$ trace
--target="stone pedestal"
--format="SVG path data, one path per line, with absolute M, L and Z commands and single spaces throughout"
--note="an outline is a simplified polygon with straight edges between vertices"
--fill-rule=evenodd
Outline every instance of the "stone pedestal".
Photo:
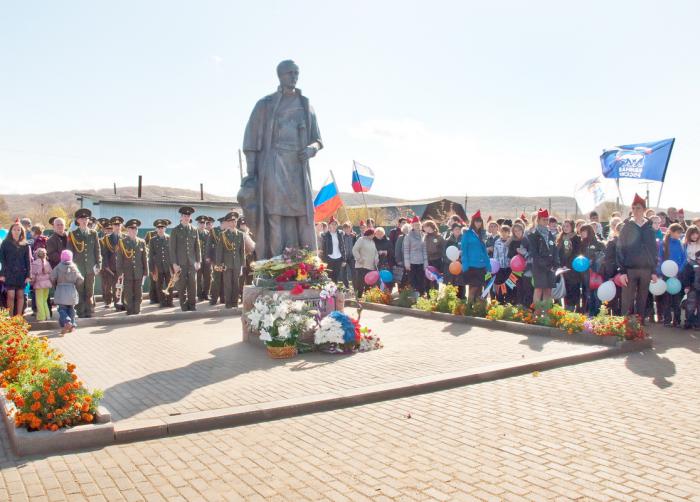
M 253 341 L 258 342 L 259 337 L 258 333 L 252 332 L 249 328 L 246 314 L 252 309 L 255 301 L 260 295 L 270 296 L 278 294 L 287 296 L 296 301 L 303 301 L 310 304 L 315 308 L 319 308 L 319 303 L 321 299 L 319 290 L 311 289 L 304 290 L 301 294 L 293 295 L 288 291 L 279 291 L 273 289 L 255 286 L 244 286 L 243 295 L 242 311 L 243 341 Z M 344 311 L 345 296 L 343 292 L 337 291 L 335 298 L 334 306 L 327 305 L 320 315 L 325 316 L 333 310 Z

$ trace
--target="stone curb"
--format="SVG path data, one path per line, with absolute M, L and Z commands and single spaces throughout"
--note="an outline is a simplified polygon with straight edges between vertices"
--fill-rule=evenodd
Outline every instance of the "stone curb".
M 174 321 L 204 319 L 208 318 L 231 317 L 241 316 L 242 309 L 238 307 L 228 309 L 224 308 L 213 310 L 201 310 L 184 312 L 180 311 L 161 314 L 151 313 L 126 316 L 126 314 L 107 318 L 103 317 L 96 317 L 79 319 L 79 328 L 118 325 L 152 323 Z M 31 331 L 54 330 L 58 329 L 58 320 L 50 321 L 37 321 L 33 322 L 29 321 Z
M 99 407 L 95 419 L 95 423 L 76 426 L 55 431 L 42 431 L 28 432 L 25 428 L 16 428 L 9 413 L 11 409 L 10 405 L 3 392 L 0 392 L 0 408 L 13 451 L 19 456 L 54 453 L 96 447 L 102 447 L 113 443 L 115 439 L 115 425 L 111 420 L 111 415 L 107 409 L 102 406 Z
M 651 347 L 651 340 L 631 344 L 624 343 L 616 347 L 587 347 L 554 356 L 542 356 L 518 363 L 508 362 L 462 371 L 458 371 L 359 388 L 333 393 L 304 396 L 298 398 L 191 413 L 159 419 L 119 421 L 115 425 L 115 442 L 120 443 L 147 440 L 169 436 L 282 419 L 308 414 L 406 397 L 441 390 L 551 369 L 642 350 Z
M 389 305 L 377 304 L 369 302 L 362 302 L 361 305 L 363 309 L 433 320 L 446 322 L 466 324 L 493 330 L 499 330 L 517 334 L 545 336 L 559 340 L 578 343 L 616 347 L 623 343 L 629 343 L 628 341 L 622 342 L 615 337 L 609 336 L 600 336 L 588 333 L 580 333 L 568 334 L 556 328 L 515 322 L 511 321 L 495 320 L 436 312 L 430 312 Z M 349 300 L 345 305 L 357 308 L 360 302 Z M 642 349 L 647 346 L 639 345 Z M 643 343 L 636 341 L 630 343 Z

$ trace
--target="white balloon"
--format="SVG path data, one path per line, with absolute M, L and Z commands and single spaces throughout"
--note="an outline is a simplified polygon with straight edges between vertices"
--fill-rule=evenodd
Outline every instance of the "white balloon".
M 662 273 L 667 277 L 671 278 L 672 277 L 676 277 L 679 271 L 678 266 L 676 262 L 672 260 L 667 260 L 662 263 L 661 268 Z
M 460 253 L 459 249 L 455 246 L 449 246 L 446 250 L 446 255 L 447 257 L 450 261 L 454 261 L 458 260 Z
M 654 296 L 658 296 L 662 295 L 666 292 L 667 286 L 666 282 L 660 279 L 655 282 L 650 282 L 649 290 Z
M 597 295 L 601 302 L 606 302 L 610 301 L 614 299 L 616 295 L 616 286 L 612 280 L 608 280 L 599 286 L 597 291 Z

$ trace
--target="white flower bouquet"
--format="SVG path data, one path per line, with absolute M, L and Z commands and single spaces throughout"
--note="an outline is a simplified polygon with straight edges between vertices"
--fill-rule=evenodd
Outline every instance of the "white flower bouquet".
M 257 298 L 251 310 L 246 314 L 251 330 L 259 333 L 261 341 L 265 342 L 268 347 L 296 346 L 299 337 L 305 332 L 314 330 L 317 325 L 317 312 L 301 301 L 295 301 L 284 295 L 276 294 L 272 296 L 261 296 Z

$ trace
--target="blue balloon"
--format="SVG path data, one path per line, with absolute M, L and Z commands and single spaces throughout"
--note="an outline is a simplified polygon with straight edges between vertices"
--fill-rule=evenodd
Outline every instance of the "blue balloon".
M 588 270 L 590 266 L 590 260 L 586 256 L 580 255 L 575 258 L 572 263 L 573 269 L 578 272 L 584 272 Z
M 667 288 L 667 292 L 672 295 L 678 294 L 681 290 L 682 289 L 682 285 L 679 279 L 672 277 L 673 278 L 669 278 L 666 280 Z
M 389 283 L 393 281 L 393 275 L 391 271 L 385 269 L 380 271 L 380 276 L 381 280 L 385 283 Z
M 1 229 L 0 230 L 0 239 L 4 239 L 7 235 L 8 234 L 8 230 L 3 228 Z

